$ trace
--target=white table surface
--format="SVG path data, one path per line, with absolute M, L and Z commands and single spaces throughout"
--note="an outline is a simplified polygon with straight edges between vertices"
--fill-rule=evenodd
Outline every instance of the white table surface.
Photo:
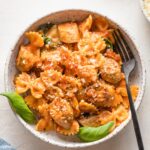
M 148 150 L 150 149 L 150 74 L 149 76 L 150 70 L 150 25 L 144 17 L 140 8 L 139 0 L 73 0 L 36 0 L 0 0 L 0 91 L 4 91 L 4 67 L 7 55 L 16 41 L 17 38 L 26 27 L 37 19 L 49 13 L 57 10 L 66 9 L 76 8 L 87 9 L 99 12 L 115 20 L 120 24 L 126 28 L 134 37 L 136 42 L 145 59 L 145 66 L 147 70 L 147 82 L 145 94 L 140 108 L 138 111 L 138 116 L 144 141 L 145 149 Z M 46 143 L 42 141 L 35 137 L 24 128 L 15 117 L 10 108 L 6 100 L 1 97 L 0 100 L 0 137 L 6 140 L 14 146 L 18 150 L 64 150 L 63 148 L 57 147 Z M 137 150 L 137 145 L 133 129 L 132 123 L 130 123 L 124 130 L 112 139 L 102 144 L 95 146 L 87 148 L 85 149 L 88 150 Z

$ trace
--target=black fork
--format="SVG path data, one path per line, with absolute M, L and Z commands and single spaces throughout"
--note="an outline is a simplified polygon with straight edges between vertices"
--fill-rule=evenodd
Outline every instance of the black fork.
M 123 36 L 120 30 L 119 29 L 115 29 L 113 33 L 113 36 L 115 40 L 115 50 L 121 57 L 123 62 L 122 66 L 122 70 L 124 73 L 125 74 L 126 86 L 128 96 L 130 107 L 133 123 L 137 141 L 139 150 L 144 150 L 144 148 L 141 134 L 139 125 L 138 120 L 135 109 L 134 104 L 131 93 L 129 86 L 128 80 L 129 78 L 130 73 L 132 72 L 135 67 L 135 60 L 134 56 L 130 47 L 127 43 L 127 42 Z

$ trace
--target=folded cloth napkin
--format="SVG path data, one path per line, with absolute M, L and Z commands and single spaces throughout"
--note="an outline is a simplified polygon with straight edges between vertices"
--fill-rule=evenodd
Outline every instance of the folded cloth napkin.
M 0 139 L 0 150 L 15 150 L 12 146 L 2 139 Z

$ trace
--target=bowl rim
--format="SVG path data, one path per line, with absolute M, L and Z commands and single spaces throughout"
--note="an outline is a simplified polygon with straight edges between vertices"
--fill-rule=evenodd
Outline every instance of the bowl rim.
M 150 16 L 148 16 L 148 14 L 144 7 L 144 0 L 140 0 L 140 6 L 143 13 L 146 19 L 150 22 Z
M 6 59 L 4 73 L 4 85 L 5 91 L 8 91 L 9 89 L 7 78 L 8 78 L 8 68 L 10 59 L 13 52 L 12 51 L 16 45 L 21 36 L 25 33 L 24 32 L 34 24 L 40 20 L 41 20 L 47 17 L 56 13 L 59 13 L 67 11 L 80 11 L 92 13 L 97 14 L 103 17 L 106 17 L 106 18 L 117 26 L 120 27 L 130 40 L 135 48 L 138 55 L 140 59 L 142 72 L 142 77 L 141 84 L 142 84 L 140 92 L 138 95 L 138 103 L 136 103 L 135 108 L 137 110 L 141 104 L 144 93 L 146 76 L 146 72 L 144 60 L 142 55 L 140 51 L 139 50 L 139 45 L 138 47 L 136 43 L 135 45 L 135 40 L 131 34 L 121 25 L 117 23 L 116 23 L 115 19 L 110 19 L 110 18 L 105 16 L 103 13 L 96 11 L 89 10 L 85 9 L 61 9 L 63 10 L 59 10 L 51 12 L 49 14 L 42 17 L 40 17 L 33 22 L 25 28 L 21 34 L 16 38 L 15 43 L 13 46 Z M 53 145 L 62 147 L 67 148 L 80 148 L 87 147 L 99 144 L 104 142 L 110 139 L 116 135 L 124 129 L 131 120 L 131 113 L 129 110 L 129 115 L 127 119 L 111 133 L 109 134 L 105 137 L 99 140 L 93 142 L 81 143 L 77 143 L 63 144 L 60 142 L 55 141 L 51 141 L 46 138 L 42 137 L 40 132 L 37 131 L 32 129 L 28 123 L 27 123 L 14 112 L 10 104 L 9 102 L 9 104 L 13 112 L 16 117 L 27 130 L 31 132 L 34 136 L 40 139 L 45 142 L 49 143 Z

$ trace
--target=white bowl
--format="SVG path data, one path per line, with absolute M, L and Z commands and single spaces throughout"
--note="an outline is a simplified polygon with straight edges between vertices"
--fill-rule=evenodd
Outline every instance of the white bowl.
M 148 12 L 145 8 L 144 0 L 140 0 L 140 4 L 142 9 L 142 11 L 148 21 L 150 22 L 150 15 L 148 15 Z
M 13 81 L 14 77 L 17 72 L 16 65 L 15 67 L 15 62 L 19 47 L 23 41 L 24 37 L 24 33 L 27 31 L 36 29 L 38 26 L 44 23 L 50 22 L 55 23 L 59 23 L 69 21 L 78 21 L 82 20 L 88 16 L 90 14 L 91 14 L 95 17 L 102 16 L 100 14 L 84 10 L 66 10 L 53 13 L 52 13 L 38 20 L 30 26 L 25 31 L 19 38 L 13 49 L 11 50 L 5 66 L 5 85 L 6 91 L 12 91 L 14 90 L 14 86 Z M 111 138 L 121 131 L 129 122 L 131 119 L 131 114 L 129 114 L 129 116 L 127 120 L 126 120 L 111 133 L 107 136 L 100 140 L 88 143 L 82 142 L 75 136 L 69 136 L 69 137 L 57 134 L 56 132 L 42 132 L 42 133 L 35 130 L 35 126 L 27 123 L 23 120 L 15 113 L 16 116 L 19 120 L 25 127 L 26 128 L 37 137 L 44 141 L 58 146 L 65 147 L 75 148 L 80 147 L 84 147 L 91 146 L 97 144 L 99 144 Z M 140 87 L 139 93 L 137 99 L 135 103 L 136 110 L 139 106 L 141 102 L 144 90 L 145 80 L 145 70 L 143 66 L 143 62 L 140 55 L 138 50 L 137 49 L 129 36 L 122 27 L 121 27 L 114 22 L 107 18 L 111 25 L 116 28 L 116 27 L 119 28 L 127 39 L 132 49 L 135 56 L 135 58 L 137 62 L 136 67 L 134 71 L 130 77 L 130 83 L 136 84 Z

